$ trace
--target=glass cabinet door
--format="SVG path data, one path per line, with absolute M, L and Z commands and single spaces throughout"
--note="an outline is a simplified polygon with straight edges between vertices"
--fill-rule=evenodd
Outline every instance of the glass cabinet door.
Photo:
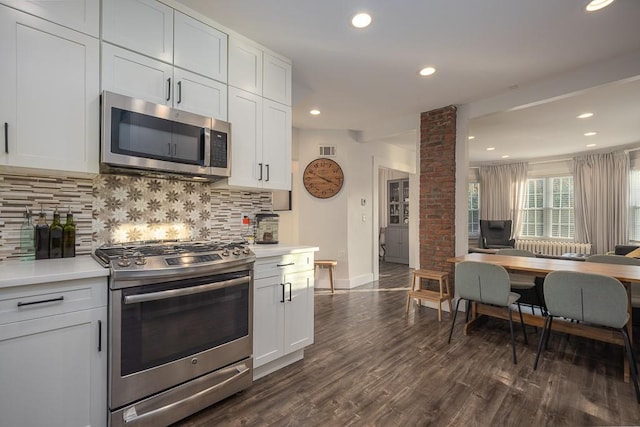
M 400 179 L 398 180 L 392 180 L 388 181 L 388 225 L 408 225 L 409 219 L 409 190 L 408 179 Z

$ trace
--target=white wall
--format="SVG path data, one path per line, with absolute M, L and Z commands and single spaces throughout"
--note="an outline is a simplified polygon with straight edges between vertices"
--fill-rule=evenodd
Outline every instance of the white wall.
M 297 228 L 298 239 L 294 243 L 319 246 L 320 250 L 316 255 L 317 259 L 334 259 L 338 261 L 334 278 L 337 288 L 352 288 L 377 279 L 378 189 L 378 168 L 382 166 L 415 174 L 415 156 L 413 152 L 380 142 L 358 143 L 348 131 L 320 130 L 307 130 L 295 129 L 294 134 L 294 145 L 297 149 L 297 168 L 293 175 L 293 211 L 287 217 L 281 216 L 282 227 Z M 333 159 L 341 165 L 345 176 L 343 189 L 331 199 L 317 199 L 307 193 L 302 184 L 302 173 L 309 162 L 319 157 L 317 148 L 321 145 L 336 145 L 336 155 Z M 322 271 L 318 287 L 328 287 L 326 276 Z

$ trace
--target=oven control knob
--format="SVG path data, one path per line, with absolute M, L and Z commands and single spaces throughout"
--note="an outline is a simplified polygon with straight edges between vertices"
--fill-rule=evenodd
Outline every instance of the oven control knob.
M 243 254 L 249 255 L 251 252 L 249 248 L 246 248 L 242 250 Z
M 229 255 L 229 251 L 226 249 L 222 251 L 221 255 L 224 257 L 230 256 Z
M 232 255 L 239 256 L 240 254 L 240 250 L 238 249 L 234 249 L 232 253 L 234 254 Z
M 135 257 L 134 263 L 137 265 L 144 265 L 146 264 L 146 260 L 144 256 L 141 252 L 136 252 L 132 255 Z

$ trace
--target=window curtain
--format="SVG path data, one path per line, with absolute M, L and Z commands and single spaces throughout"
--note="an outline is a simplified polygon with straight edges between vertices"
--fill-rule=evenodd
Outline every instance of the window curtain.
M 527 180 L 527 163 L 521 162 L 502 165 L 491 165 L 481 166 L 479 170 L 480 176 L 480 219 L 494 220 L 511 219 L 513 223 L 513 236 L 517 236 L 521 227 L 522 216 Z
M 605 253 L 614 249 L 616 244 L 627 243 L 628 237 L 629 176 L 630 171 L 629 158 L 626 152 L 609 153 L 580 156 L 574 158 L 575 227 L 575 241 L 592 243 L 592 253 Z

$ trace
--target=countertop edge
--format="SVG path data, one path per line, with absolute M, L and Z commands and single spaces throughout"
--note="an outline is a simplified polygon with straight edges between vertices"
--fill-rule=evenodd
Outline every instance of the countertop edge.
M 52 259 L 28 261 L 4 261 L 0 263 L 0 289 L 10 287 L 48 283 L 71 280 L 101 277 L 108 277 L 110 273 L 109 269 L 103 267 L 89 255 L 81 255 L 73 258 Z
M 314 252 L 319 251 L 319 247 L 315 246 L 299 245 L 285 245 L 281 244 L 273 245 L 261 245 L 260 244 L 251 246 L 251 250 L 255 253 L 257 259 L 279 256 L 287 254 L 294 253 Z

